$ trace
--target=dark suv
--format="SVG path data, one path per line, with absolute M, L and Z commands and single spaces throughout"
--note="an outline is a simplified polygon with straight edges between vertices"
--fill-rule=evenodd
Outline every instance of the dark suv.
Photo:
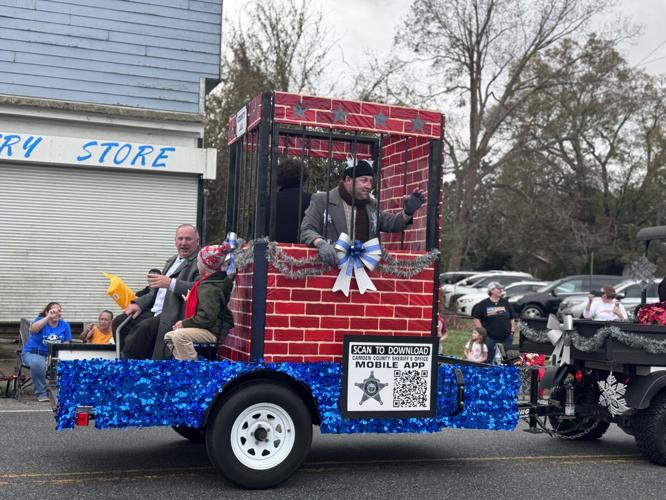
M 526 319 L 546 317 L 557 312 L 560 303 L 564 298 L 576 295 L 585 295 L 594 290 L 599 290 L 602 285 L 615 285 L 623 281 L 624 277 L 613 275 L 574 275 L 559 279 L 537 292 L 524 295 L 512 303 L 515 314 Z

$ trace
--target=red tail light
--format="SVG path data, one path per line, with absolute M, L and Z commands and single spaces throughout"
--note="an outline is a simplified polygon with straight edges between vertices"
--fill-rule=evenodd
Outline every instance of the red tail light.
M 581 370 L 576 370 L 574 375 L 576 383 L 581 383 L 583 380 L 583 371 Z
M 80 412 L 75 414 L 75 424 L 78 426 L 88 426 L 89 422 L 89 414 L 84 412 Z

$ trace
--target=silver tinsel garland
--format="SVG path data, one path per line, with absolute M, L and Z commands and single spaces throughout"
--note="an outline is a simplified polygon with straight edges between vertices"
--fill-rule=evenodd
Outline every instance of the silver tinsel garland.
M 598 350 L 606 341 L 609 337 L 623 344 L 633 348 L 640 349 L 652 354 L 666 354 L 666 340 L 653 340 L 641 335 L 627 333 L 621 330 L 616 326 L 605 326 L 600 328 L 593 336 L 588 338 L 582 336 L 575 330 L 569 331 L 570 336 L 573 346 L 580 351 L 591 352 Z M 549 343 L 546 331 L 538 331 L 529 327 L 526 323 L 519 321 L 520 333 L 530 340 L 537 343 Z
M 234 253 L 234 261 L 237 269 L 243 268 L 253 263 L 255 243 L 267 243 L 267 259 L 269 263 L 285 276 L 291 279 L 301 279 L 307 276 L 321 275 L 333 268 L 321 260 L 319 256 L 303 258 L 296 258 L 291 256 L 268 238 L 260 238 L 250 241 L 238 240 L 238 249 Z M 433 250 L 412 260 L 399 260 L 386 251 L 382 249 L 382 260 L 378 266 L 379 272 L 402 278 L 410 278 L 420 273 L 437 259 L 439 251 Z

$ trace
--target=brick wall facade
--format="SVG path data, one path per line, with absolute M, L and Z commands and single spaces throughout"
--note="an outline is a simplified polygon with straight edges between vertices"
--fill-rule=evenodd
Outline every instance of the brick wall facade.
M 432 266 L 411 279 L 403 279 L 375 271 L 368 273 L 378 290 L 360 294 L 353 279 L 349 296 L 331 290 L 337 276 L 337 269 L 324 275 L 293 280 L 286 277 L 270 265 L 268 275 L 264 360 L 271 362 L 294 361 L 301 362 L 341 360 L 343 336 L 349 334 L 374 335 L 403 335 L 426 336 L 431 335 L 431 324 L 434 270 Z M 227 338 L 219 354 L 234 360 L 249 360 L 250 349 L 251 289 L 252 268 L 238 273 L 231 304 L 236 326 Z M 316 255 L 316 251 L 301 245 L 279 244 L 292 257 L 301 258 Z M 397 259 L 413 259 L 423 252 L 391 252 Z
M 399 136 L 393 135 L 385 138 L 382 150 L 382 166 L 380 186 L 380 209 L 393 212 L 401 210 L 403 206 L 403 196 L 411 194 L 417 187 L 427 193 L 429 159 L 430 153 L 430 139 L 422 137 Z M 426 228 L 426 211 L 424 206 L 414 216 L 412 225 L 404 231 L 404 236 L 400 233 L 382 233 L 382 244 L 388 251 L 399 250 L 425 250 Z

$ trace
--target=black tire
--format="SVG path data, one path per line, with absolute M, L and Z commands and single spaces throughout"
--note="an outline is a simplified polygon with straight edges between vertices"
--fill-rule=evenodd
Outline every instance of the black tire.
M 572 418 L 566 418 L 558 416 L 549 416 L 548 419 L 553 432 L 559 438 L 580 441 L 592 441 L 601 438 L 609 428 L 610 422 L 597 419 L 580 417 Z M 598 403 L 599 391 L 596 386 L 590 386 L 583 390 L 576 388 L 574 400 L 575 404 L 594 404 Z M 562 386 L 558 386 L 553 389 L 550 398 L 558 401 L 563 409 L 565 399 L 565 390 Z
M 172 426 L 173 430 L 180 435 L 185 438 L 194 443 L 203 444 L 205 441 L 205 430 L 200 428 L 196 428 L 184 426 Z
M 638 411 L 636 415 L 632 418 L 632 428 L 637 445 L 641 452 L 652 462 L 662 466 L 666 465 L 666 391 L 662 391 L 656 396 L 652 400 L 648 409 Z
M 310 450 L 312 438 L 312 422 L 310 414 L 303 400 L 293 391 L 281 384 L 258 381 L 245 384 L 230 395 L 216 410 L 206 428 L 206 448 L 211 461 L 226 479 L 244 488 L 255 489 L 269 488 L 278 485 L 287 479 L 298 469 Z
M 521 319 L 527 319 L 544 318 L 544 313 L 543 308 L 535 304 L 527 304 L 521 311 Z

